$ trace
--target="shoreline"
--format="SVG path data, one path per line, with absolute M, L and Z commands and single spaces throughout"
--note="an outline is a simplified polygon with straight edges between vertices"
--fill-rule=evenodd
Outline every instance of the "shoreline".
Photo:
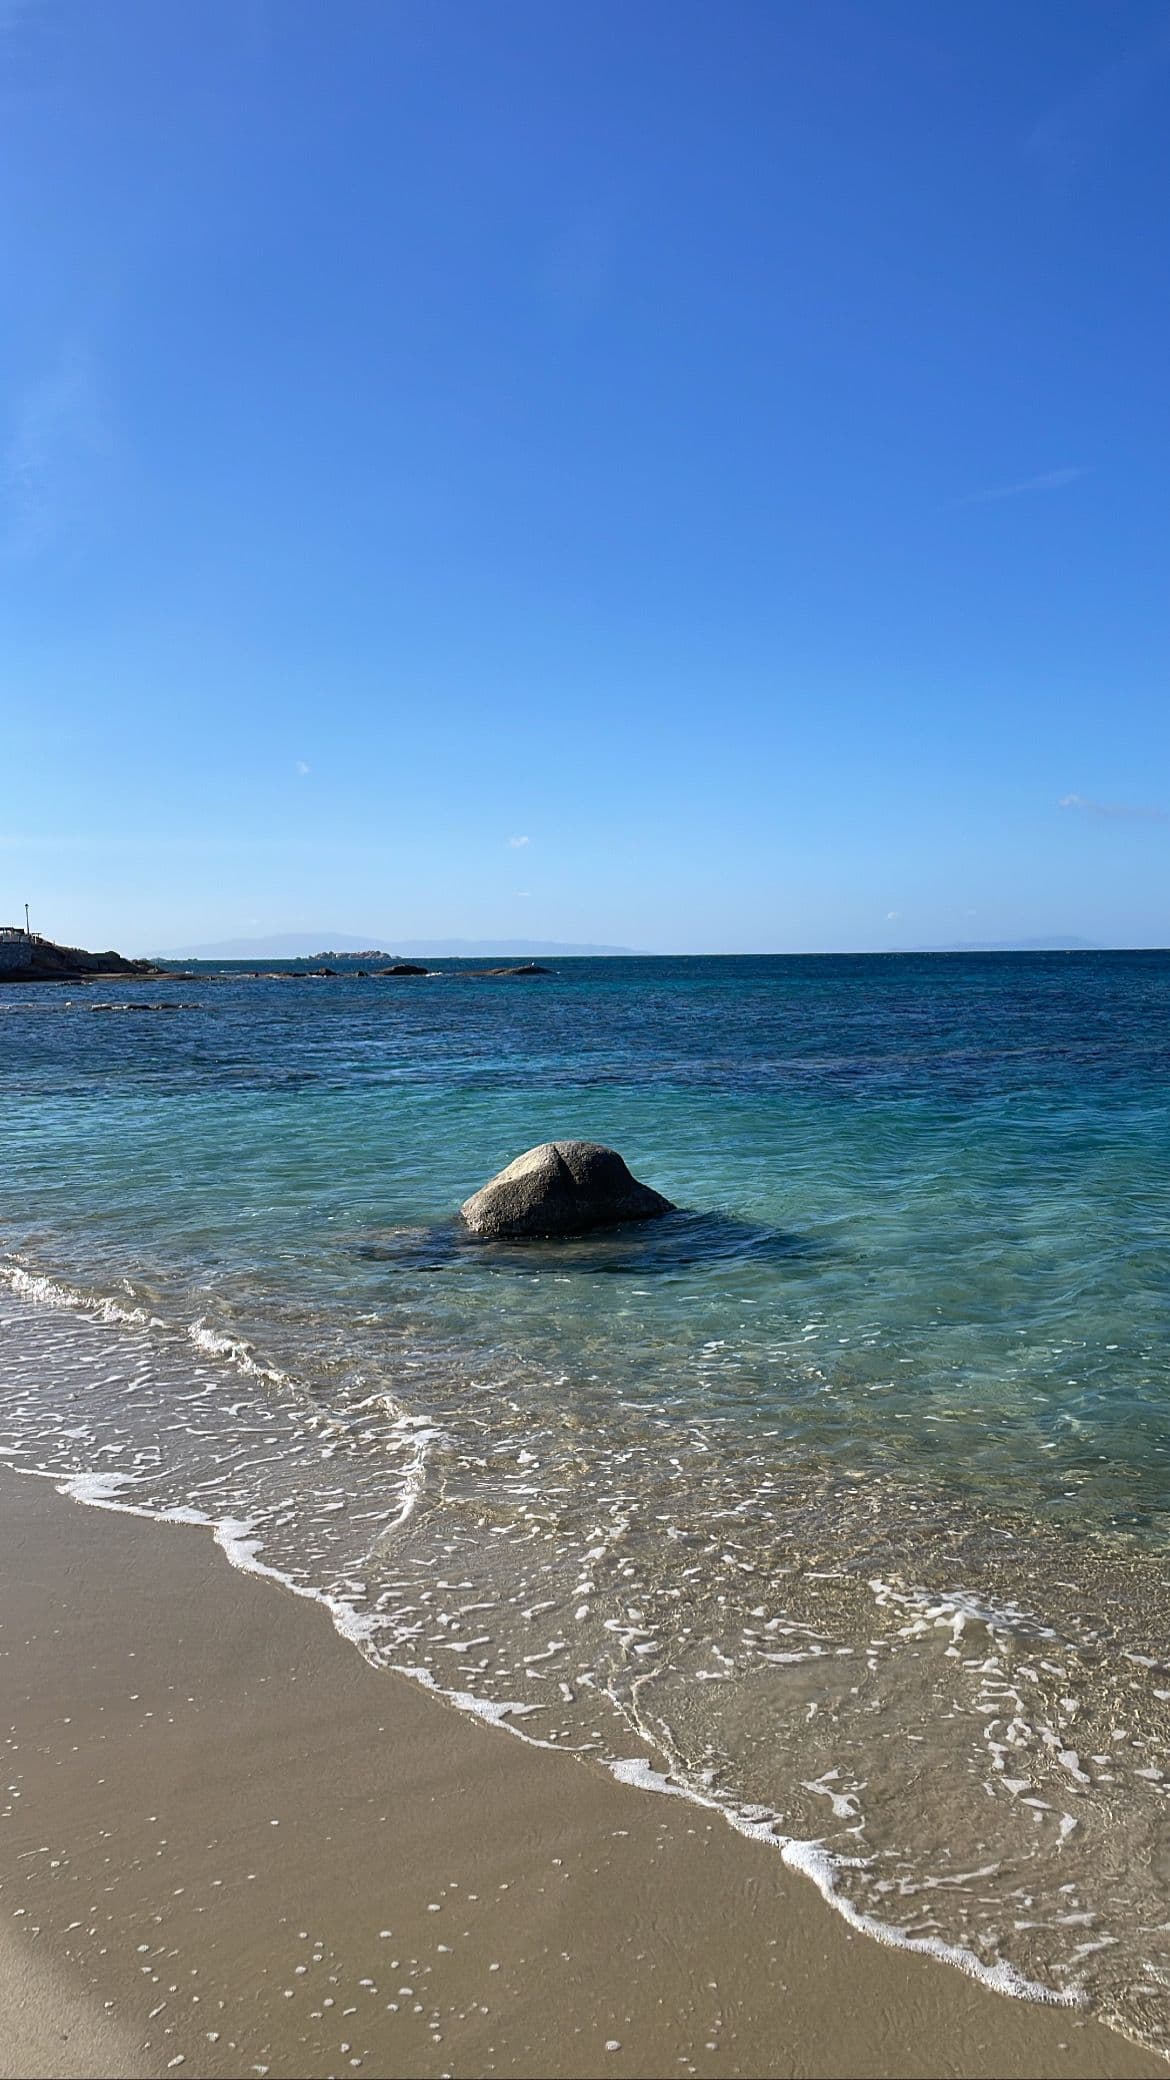
M 1079 2013 L 997 1996 L 955 1969 L 857 1936 L 777 1854 L 738 1836 L 717 1815 L 622 1784 L 593 1764 L 529 1746 L 445 1705 L 399 1675 L 374 1669 L 336 1632 L 325 1609 L 227 1564 L 207 1532 L 65 1500 L 48 1481 L 0 1467 L 4 1580 L 0 1633 L 9 1763 L 0 1882 L 3 1955 L 0 2074 L 226 2074 L 661 2073 L 1154 2076 L 1167 2065 Z

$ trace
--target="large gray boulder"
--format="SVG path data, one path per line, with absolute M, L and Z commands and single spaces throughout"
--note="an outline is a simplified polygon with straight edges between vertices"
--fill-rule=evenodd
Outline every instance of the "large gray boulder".
M 460 1215 L 472 1232 L 482 1238 L 569 1235 L 626 1222 L 656 1218 L 675 1210 L 670 1201 L 633 1177 L 619 1153 L 602 1145 L 578 1140 L 546 1142 L 522 1154 L 464 1203 Z

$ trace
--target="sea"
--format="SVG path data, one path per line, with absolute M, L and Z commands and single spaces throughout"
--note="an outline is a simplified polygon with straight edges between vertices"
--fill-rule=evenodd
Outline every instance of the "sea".
M 8 987 L 0 995 L 0 1453 L 82 1502 L 210 1526 L 229 1560 L 323 1603 L 355 1650 L 523 1739 L 586 1756 L 652 1795 L 692 1798 L 801 1871 L 856 1928 L 969 1971 L 1009 1995 L 1075 2004 L 1149 2046 L 1170 2047 L 1170 954 L 1081 954 L 557 960 L 543 977 L 484 976 L 455 961 L 417 978 L 209 968 L 148 982 Z M 458 1223 L 461 1200 L 533 1143 L 574 1136 L 608 1143 L 679 1209 L 663 1220 L 572 1240 L 480 1243 Z

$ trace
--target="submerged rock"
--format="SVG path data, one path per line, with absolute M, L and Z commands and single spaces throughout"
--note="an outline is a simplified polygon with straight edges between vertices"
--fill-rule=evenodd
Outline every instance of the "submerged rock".
M 426 976 L 429 971 L 425 966 L 411 962 L 404 961 L 395 963 L 377 971 L 378 977 L 405 976 Z
M 676 1210 L 670 1201 L 635 1178 L 618 1152 L 593 1142 L 571 1140 L 543 1143 L 522 1154 L 463 1204 L 460 1216 L 474 1235 L 485 1237 L 573 1235 L 626 1222 L 656 1218 Z
M 495 965 L 488 967 L 456 971 L 464 980 L 505 977 L 541 977 L 551 975 L 554 971 L 536 962 L 529 962 L 515 965 Z

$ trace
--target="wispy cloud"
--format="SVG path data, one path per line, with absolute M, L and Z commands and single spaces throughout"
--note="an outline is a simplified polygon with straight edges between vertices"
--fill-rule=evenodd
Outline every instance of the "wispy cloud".
M 63 350 L 54 369 L 27 387 L 15 400 L 9 417 L 9 436 L 0 461 L 0 539 L 9 556 L 26 557 L 40 553 L 77 517 L 82 506 L 85 475 L 94 457 L 109 452 L 110 443 L 89 358 L 75 346 Z
M 295 763 L 295 770 L 298 776 L 303 777 L 309 775 L 311 768 L 308 762 L 302 759 L 298 759 Z
M 510 848 L 518 850 L 527 847 L 530 842 L 529 836 L 513 836 L 507 841 Z
M 1094 818 L 1112 820 L 1165 822 L 1170 819 L 1167 811 L 1159 807 L 1120 803 L 1103 803 L 1075 794 L 1067 794 L 1059 800 L 1059 808 Z
M 1088 466 L 1064 466 L 1023 479 L 977 492 L 955 501 L 955 506 L 962 507 L 1054 491 L 1066 488 L 1089 474 Z

